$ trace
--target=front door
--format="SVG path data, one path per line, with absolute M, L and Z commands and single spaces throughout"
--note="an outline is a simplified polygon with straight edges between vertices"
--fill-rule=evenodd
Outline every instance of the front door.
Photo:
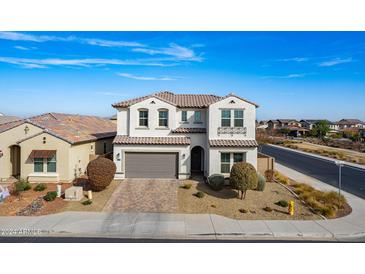
M 20 175 L 20 147 L 16 145 L 15 145 L 10 148 L 11 153 L 10 156 L 11 156 L 10 159 L 12 167 L 12 176 L 18 178 Z
M 199 147 L 194 147 L 191 152 L 191 171 L 199 172 L 202 171 L 202 149 Z

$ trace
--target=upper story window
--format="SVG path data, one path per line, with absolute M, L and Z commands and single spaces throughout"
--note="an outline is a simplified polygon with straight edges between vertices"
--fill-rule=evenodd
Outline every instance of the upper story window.
M 168 127 L 168 110 L 159 110 L 159 126 L 162 127 Z
M 231 111 L 229 110 L 222 110 L 221 113 L 221 126 L 224 127 L 230 127 L 231 125 Z
M 244 111 L 242 110 L 232 110 L 227 109 L 225 110 L 221 110 L 221 127 L 231 127 L 233 122 L 233 127 L 240 127 L 242 128 L 244 124 Z M 233 121 L 232 120 L 232 111 L 233 111 Z
M 195 111 L 194 114 L 194 123 L 201 123 L 201 111 Z
M 148 127 L 148 110 L 142 109 L 144 110 L 139 110 L 139 126 L 144 127 Z
M 244 122 L 243 117 L 243 110 L 234 110 L 234 127 L 243 127 Z
M 181 111 L 181 121 L 183 122 L 187 122 L 187 111 Z

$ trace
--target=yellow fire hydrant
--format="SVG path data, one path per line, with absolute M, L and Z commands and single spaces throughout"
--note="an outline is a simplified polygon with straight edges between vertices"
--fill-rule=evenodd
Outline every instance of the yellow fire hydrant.
M 289 203 L 288 207 L 288 211 L 289 215 L 293 216 L 294 214 L 294 201 L 291 200 Z

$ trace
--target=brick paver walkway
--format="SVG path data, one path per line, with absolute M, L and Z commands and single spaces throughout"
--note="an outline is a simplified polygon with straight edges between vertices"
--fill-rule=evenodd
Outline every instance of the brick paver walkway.
M 108 212 L 161 212 L 172 213 L 177 212 L 178 208 L 177 193 L 179 182 L 178 180 L 168 179 L 125 179 L 119 185 L 105 206 L 103 211 Z

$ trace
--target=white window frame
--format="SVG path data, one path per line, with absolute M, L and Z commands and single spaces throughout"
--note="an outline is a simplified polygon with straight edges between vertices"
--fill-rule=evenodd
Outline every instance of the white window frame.
M 149 113 L 148 109 L 139 109 L 138 112 L 138 126 L 141 127 L 148 128 L 149 122 Z M 143 112 L 146 112 L 147 113 L 147 117 L 141 117 L 141 113 Z M 141 125 L 141 121 L 143 121 L 141 120 L 146 121 L 146 125 Z
M 224 128 L 231 127 L 232 123 L 231 119 L 232 117 L 231 109 L 221 109 L 221 127 L 226 127 Z M 229 118 L 223 118 L 223 112 L 229 112 Z M 227 126 L 228 125 L 223 125 L 223 120 L 229 121 L 229 125 Z
M 244 127 L 244 110 L 242 109 L 234 109 L 233 112 L 233 126 L 237 128 L 240 128 Z M 236 112 L 242 112 L 242 118 L 236 118 Z M 236 126 L 236 120 L 242 120 L 242 126 Z
M 202 112 L 200 110 L 196 110 L 195 112 L 194 110 L 194 123 L 202 123 Z M 197 119 L 197 115 L 199 112 L 199 120 Z
M 243 162 L 247 162 L 247 151 L 220 151 L 220 157 L 219 155 L 220 163 L 220 172 L 223 174 L 229 174 L 231 170 L 234 163 L 234 154 L 243 154 Z M 222 172 L 222 161 L 221 154 L 224 153 L 231 155 L 230 156 L 230 160 L 229 164 L 230 164 L 229 172 L 227 173 Z M 224 162 L 227 163 L 229 162 Z
M 186 110 L 182 110 L 181 113 L 181 121 L 183 122 L 187 122 L 188 121 L 187 112 Z
M 158 127 L 163 128 L 168 128 L 169 126 L 169 113 L 168 109 L 159 109 L 158 112 Z M 166 113 L 166 117 L 162 117 L 161 119 L 160 114 L 162 113 Z M 166 121 L 166 125 L 161 125 L 160 122 L 162 121 Z

